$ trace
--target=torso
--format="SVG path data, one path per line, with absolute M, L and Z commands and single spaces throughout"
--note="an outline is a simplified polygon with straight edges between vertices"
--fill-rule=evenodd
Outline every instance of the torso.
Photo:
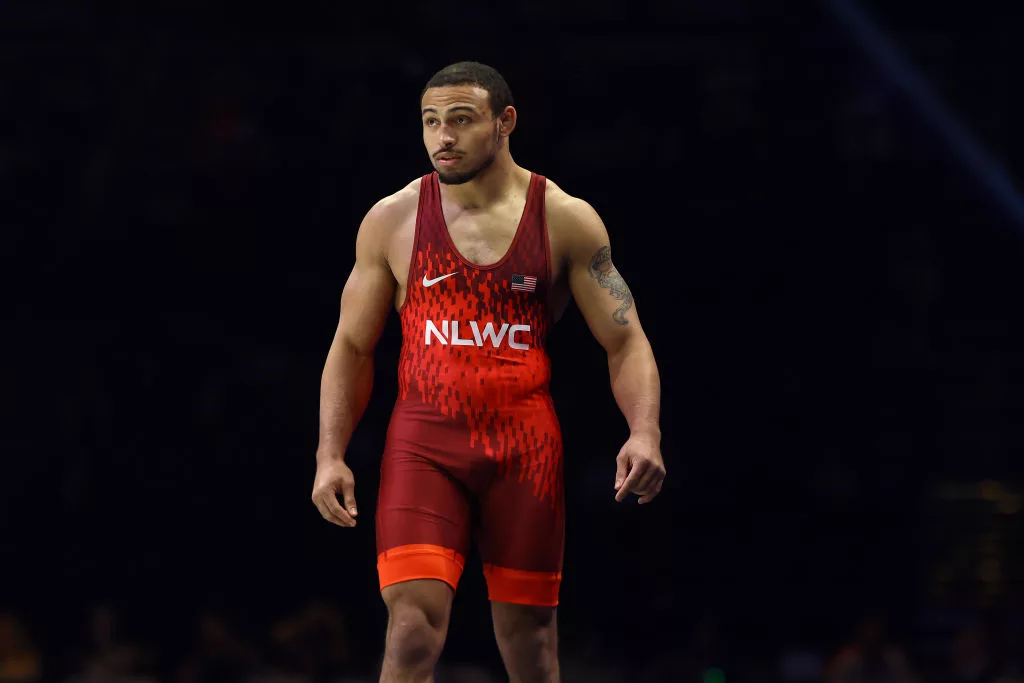
M 460 461 L 473 461 L 473 453 L 492 463 L 530 462 L 560 449 L 560 432 L 549 391 L 550 363 L 546 350 L 548 332 L 568 297 L 562 256 L 551 249 L 547 201 L 550 194 L 559 192 L 542 177 L 525 171 L 514 182 L 506 197 L 484 210 L 465 210 L 449 200 L 435 173 L 423 177 L 394 198 L 404 206 L 387 245 L 387 258 L 397 285 L 395 303 L 401 321 L 403 342 L 398 364 L 398 395 L 389 432 L 391 448 L 423 448 L 426 443 Z
M 506 255 L 512 245 L 526 204 L 530 175 L 528 171 L 519 177 L 508 197 L 499 204 L 484 210 L 464 210 L 442 198 L 442 209 L 450 239 L 463 259 L 475 265 L 486 267 L 498 262 Z M 396 282 L 395 307 L 399 311 L 407 296 L 409 270 L 414 248 L 420 179 L 416 179 L 393 196 L 391 200 L 401 204 L 401 209 L 395 212 L 400 218 L 395 224 L 387 250 L 387 259 Z M 551 258 L 551 285 L 548 303 L 556 321 L 564 311 L 569 301 L 569 290 L 565 269 L 565 250 L 567 239 L 557 228 L 557 221 L 547 220 Z M 545 199 L 548 215 L 558 210 L 560 200 L 568 196 L 549 179 L 546 183 Z

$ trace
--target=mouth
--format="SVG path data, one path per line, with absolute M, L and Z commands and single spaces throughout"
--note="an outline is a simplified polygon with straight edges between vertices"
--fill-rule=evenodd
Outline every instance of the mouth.
M 439 164 L 444 165 L 452 165 L 461 159 L 461 155 L 451 154 L 444 154 L 438 155 L 437 160 Z

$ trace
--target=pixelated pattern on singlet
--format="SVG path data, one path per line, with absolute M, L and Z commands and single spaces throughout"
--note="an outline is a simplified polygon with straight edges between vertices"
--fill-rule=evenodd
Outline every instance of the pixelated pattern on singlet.
M 433 173 L 422 178 L 414 248 L 405 301 L 401 310 L 403 342 L 399 365 L 399 401 L 421 401 L 455 422 L 466 426 L 468 446 L 496 460 L 501 472 L 512 460 L 517 463 L 521 479 L 530 478 L 535 494 L 543 498 L 555 492 L 562 446 L 561 436 L 549 394 L 550 362 L 544 347 L 551 322 L 548 300 L 550 285 L 548 242 L 544 214 L 545 178 L 533 173 L 522 218 L 508 253 L 494 265 L 477 267 L 462 258 L 454 246 L 443 218 L 437 174 Z

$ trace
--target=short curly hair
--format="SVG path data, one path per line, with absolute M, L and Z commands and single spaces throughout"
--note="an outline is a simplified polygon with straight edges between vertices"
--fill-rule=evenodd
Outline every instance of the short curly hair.
M 494 117 L 502 113 L 507 106 L 514 106 L 514 101 L 510 88 L 501 74 L 494 68 L 478 62 L 470 61 L 464 61 L 449 65 L 438 71 L 429 79 L 420 96 L 420 101 L 428 89 L 438 87 L 468 85 L 474 85 L 484 89 L 489 93 L 488 102 Z

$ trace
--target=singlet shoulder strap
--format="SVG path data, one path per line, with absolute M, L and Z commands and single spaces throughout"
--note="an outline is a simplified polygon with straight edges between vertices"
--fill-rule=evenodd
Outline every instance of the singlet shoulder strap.
M 536 216 L 543 220 L 545 209 L 546 185 L 546 177 L 540 174 L 534 173 L 531 182 L 529 192 L 533 195 L 528 203 L 531 207 Z
M 434 172 L 424 175 L 420 182 L 414 241 L 414 254 L 418 253 L 425 243 L 436 243 L 437 237 L 437 222 L 436 217 L 440 209 L 438 186 Z
M 437 200 L 437 184 L 434 180 L 435 172 L 424 175 L 421 179 L 419 190 L 417 222 L 431 218 L 431 210 L 435 208 Z
M 537 263 L 536 259 L 542 260 L 537 265 L 544 270 L 545 280 L 550 280 L 552 274 L 549 236 L 546 221 L 546 177 L 535 172 L 531 178 L 525 210 L 529 214 L 522 217 L 529 227 L 529 234 L 524 236 L 525 248 L 532 263 Z

